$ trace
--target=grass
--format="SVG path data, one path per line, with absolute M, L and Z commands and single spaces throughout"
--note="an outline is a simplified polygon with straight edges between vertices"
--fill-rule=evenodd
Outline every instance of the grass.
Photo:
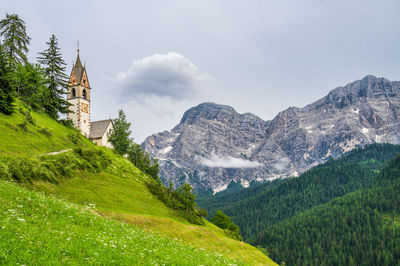
M 276 265 L 273 261 L 253 246 L 230 238 L 219 228 L 208 222 L 203 226 L 192 225 L 176 212 L 168 208 L 153 195 L 149 191 L 145 183 L 152 179 L 145 175 L 124 158 L 103 147 L 97 147 L 74 129 L 63 126 L 56 121 L 44 115 L 32 112 L 32 123 L 22 111 L 9 116 L 0 114 L 0 129 L 2 133 L 0 140 L 0 173 L 8 173 L 9 179 L 20 180 L 20 185 L 35 191 L 19 190 L 24 195 L 32 193 L 29 197 L 35 201 L 25 201 L 25 206 L 31 214 L 27 216 L 13 216 L 8 210 L 19 211 L 18 204 L 12 202 L 11 195 L 7 195 L 6 189 L 0 192 L 0 208 L 1 222 L 12 221 L 14 225 L 9 225 L 10 231 L 1 231 L 0 237 L 4 237 L 0 242 L 0 264 L 7 259 L 7 263 L 16 264 L 18 258 L 35 259 L 33 264 L 53 264 L 48 262 L 61 262 L 65 255 L 66 264 L 82 264 L 87 262 L 86 258 L 94 263 L 109 264 L 113 261 L 117 264 L 148 264 L 152 262 L 144 260 L 134 249 L 128 251 L 136 256 L 124 255 L 119 257 L 106 250 L 102 253 L 94 251 L 94 246 L 103 244 L 94 239 L 96 234 L 104 235 L 101 230 L 85 228 L 92 221 L 100 219 L 99 223 L 108 225 L 120 232 L 106 240 L 117 242 L 118 236 L 133 234 L 130 230 L 141 232 L 139 238 L 130 243 L 151 246 L 145 235 L 153 236 L 162 235 L 165 251 L 160 251 L 160 259 L 157 263 L 161 264 L 165 259 L 167 264 L 192 264 L 192 259 L 182 255 L 192 249 L 194 253 L 204 250 L 208 257 L 217 252 L 227 258 L 253 265 Z M 69 218 L 68 212 L 59 211 L 61 204 L 68 205 L 68 202 L 84 206 L 90 206 L 93 211 L 109 219 L 91 216 L 86 212 L 76 211 L 76 205 L 73 209 L 77 220 L 82 215 L 86 220 L 79 224 Z M 168 260 L 163 256 L 172 251 L 167 246 L 167 241 L 178 242 L 184 246 L 185 251 Z M 49 199 L 48 205 L 42 204 L 43 211 L 35 204 L 36 200 L 44 202 L 47 198 L 37 192 L 62 200 Z M 23 163 L 25 172 L 12 171 L 14 161 Z M 65 242 L 62 237 L 66 236 L 71 229 L 74 234 L 75 243 Z M 66 149 L 74 149 L 54 156 L 45 154 Z M 3 181 L 1 186 L 7 186 L 16 193 L 17 187 Z M 93 241 L 94 245 L 85 242 L 86 234 Z M 46 215 L 51 215 L 58 212 L 57 216 L 47 220 Z M 102 258 L 101 262 L 96 261 L 94 252 Z M 219 264 L 205 260 L 201 264 Z M 24 240 L 20 244 L 18 238 L 21 234 Z M 136 243 L 142 237 L 145 244 Z M 52 256 L 48 256 L 45 250 L 51 250 Z M 82 257 L 77 253 L 83 246 Z M 14 238 L 11 234 L 12 230 L 18 233 Z M 85 244 L 92 253 L 83 252 L 86 248 Z M 147 257 L 149 251 L 142 252 L 143 256 Z M 53 174 L 47 179 L 49 170 Z M 18 218 L 24 219 L 26 223 L 20 222 Z M 23 197 L 13 196 L 15 200 Z
M 55 120 L 46 115 L 33 112 L 31 114 L 33 122 L 29 122 L 29 119 L 25 113 L 28 110 L 18 103 L 16 108 L 20 110 L 12 115 L 5 115 L 0 112 L 0 132 L 2 132 L 0 140 L 0 155 L 17 156 L 30 157 L 70 148 L 74 148 L 79 143 L 86 145 L 90 145 L 90 141 L 80 135 L 77 130 L 63 126 Z
M 229 265 L 242 263 L 225 258 L 217 253 L 194 248 L 171 239 L 150 233 L 125 223 L 118 222 L 98 216 L 89 208 L 83 208 L 63 200 L 51 198 L 4 181 L 0 181 L 0 264 L 10 264 L 53 265 L 57 264 L 74 265 L 94 264 L 145 265 Z

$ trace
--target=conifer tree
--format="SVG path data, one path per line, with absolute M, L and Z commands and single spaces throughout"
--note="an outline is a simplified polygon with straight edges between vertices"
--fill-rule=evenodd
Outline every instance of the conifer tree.
M 43 106 L 46 112 L 51 116 L 58 119 L 58 113 L 68 113 L 69 103 L 65 99 L 67 92 L 67 76 L 65 73 L 66 65 L 62 57 L 58 43 L 57 39 L 54 34 L 50 38 L 49 42 L 46 42 L 48 48 L 42 52 L 39 53 L 38 62 L 42 65 L 44 69 L 44 73 L 47 79 L 47 89 L 44 93 L 43 98 Z
M 130 139 L 131 130 L 130 129 L 131 123 L 130 123 L 126 120 L 126 116 L 122 109 L 120 109 L 118 114 L 118 118 L 113 120 L 114 131 L 108 136 L 109 141 L 111 142 L 114 148 L 119 154 L 123 155 L 127 154 L 129 149 L 130 149 L 132 143 L 132 139 Z
M 2 38 L 2 44 L 10 66 L 15 68 L 18 63 L 28 62 L 27 61 L 26 53 L 28 52 L 28 47 L 31 38 L 26 34 L 26 29 L 25 22 L 16 14 L 6 14 L 6 17 L 0 21 L 0 35 Z
M 7 58 L 2 46 L 0 43 L 0 112 L 7 114 L 11 114 L 13 112 L 14 108 L 13 103 L 14 99 L 13 95 L 14 93 L 9 78 L 11 70 L 8 64 Z

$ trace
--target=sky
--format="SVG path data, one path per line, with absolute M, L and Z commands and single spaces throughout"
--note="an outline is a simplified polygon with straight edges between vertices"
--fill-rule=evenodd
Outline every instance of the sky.
M 326 95 L 330 90 L 370 75 L 396 80 L 400 80 L 400 0 L 188 0 L 106 1 L 0 0 L 0 15 L 3 19 L 6 13 L 17 13 L 26 23 L 28 35 L 32 38 L 28 56 L 31 61 L 36 61 L 37 54 L 45 49 L 52 33 L 57 37 L 69 75 L 77 54 L 77 43 L 79 39 L 80 59 L 85 63 L 91 88 L 91 121 L 117 117 L 118 109 L 123 109 L 132 125 L 132 135 L 138 144 L 151 134 L 171 129 L 178 123 L 186 110 L 203 102 L 212 102 L 233 106 L 239 113 L 251 112 L 266 120 L 272 119 L 277 113 L 291 106 L 302 107 Z

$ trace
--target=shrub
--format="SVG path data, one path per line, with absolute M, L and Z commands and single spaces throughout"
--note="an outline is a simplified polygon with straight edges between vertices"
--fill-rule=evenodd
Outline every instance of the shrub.
M 27 125 L 27 121 L 22 122 L 24 123 L 19 123 L 18 126 L 19 128 L 25 131 L 28 131 Z
M 70 141 L 75 144 L 79 144 L 82 140 L 81 139 L 81 134 L 78 132 L 74 132 L 76 133 L 69 133 L 67 136 Z
M 191 186 L 186 183 L 180 187 L 176 190 L 173 190 L 171 184 L 169 188 L 167 188 L 163 185 L 159 178 L 156 180 L 150 180 L 147 185 L 151 193 L 154 195 L 168 207 L 176 211 L 184 218 L 189 222 L 193 224 L 204 225 L 203 217 L 196 208 L 195 195 L 193 195 Z
M 215 214 L 215 215 L 211 220 L 211 222 L 222 229 L 224 229 L 225 233 L 232 238 L 239 240 L 242 240 L 242 237 L 240 235 L 240 228 L 232 222 L 230 217 L 223 213 L 222 211 L 218 210 Z
M 41 180 L 53 183 L 58 183 L 61 177 L 66 178 L 73 177 L 77 170 L 86 170 L 94 172 L 98 172 L 107 168 L 112 163 L 110 158 L 102 149 L 85 149 L 79 148 L 73 153 L 65 153 L 54 155 L 47 155 L 36 158 L 17 158 L 6 157 L 0 158 L 0 179 L 14 180 L 21 183 L 31 183 L 35 180 Z
M 48 137 L 51 137 L 52 135 L 51 131 L 48 129 L 46 128 L 42 128 L 38 130 L 40 133 Z

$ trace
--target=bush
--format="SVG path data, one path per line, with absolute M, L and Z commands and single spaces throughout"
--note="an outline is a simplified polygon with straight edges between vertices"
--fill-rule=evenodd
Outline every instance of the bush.
M 70 141 L 75 144 L 77 144 L 81 143 L 82 139 L 81 141 L 81 134 L 78 132 L 74 132 L 76 133 L 69 133 L 67 136 Z
M 51 137 L 52 135 L 51 131 L 49 129 L 45 128 L 42 128 L 38 130 L 39 132 L 40 133 L 48 137 Z
M 215 215 L 211 220 L 211 222 L 222 229 L 224 229 L 225 233 L 232 238 L 239 240 L 242 240 L 242 237 L 240 235 L 240 228 L 231 221 L 231 218 L 219 210 L 215 214 Z
M 193 195 L 191 186 L 186 183 L 180 187 L 176 190 L 173 190 L 171 185 L 167 189 L 163 184 L 158 177 L 157 181 L 151 179 L 147 184 L 147 185 L 151 193 L 154 195 L 168 207 L 174 210 L 178 211 L 178 213 L 190 223 L 200 225 L 204 225 L 204 221 L 203 217 L 196 208 L 195 195 Z
M 107 168 L 112 163 L 110 158 L 102 149 L 76 149 L 74 153 L 65 153 L 54 155 L 47 155 L 36 158 L 17 158 L 6 157 L 0 158 L 0 179 L 13 180 L 22 183 L 31 183 L 35 180 L 47 181 L 53 183 L 58 183 L 61 177 L 66 178 L 73 177 L 77 170 L 86 170 L 94 172 L 98 172 Z

